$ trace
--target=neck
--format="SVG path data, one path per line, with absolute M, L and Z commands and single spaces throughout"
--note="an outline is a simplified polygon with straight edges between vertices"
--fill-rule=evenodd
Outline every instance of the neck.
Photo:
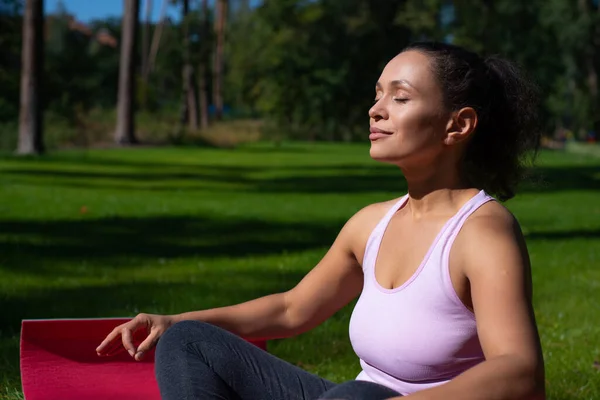
M 458 170 L 455 165 L 443 165 L 411 168 L 401 168 L 408 185 L 409 205 L 410 210 L 414 218 L 420 218 L 426 215 L 433 214 L 439 214 L 454 213 L 464 202 L 467 197 L 471 197 L 476 189 L 467 184 L 461 177 Z

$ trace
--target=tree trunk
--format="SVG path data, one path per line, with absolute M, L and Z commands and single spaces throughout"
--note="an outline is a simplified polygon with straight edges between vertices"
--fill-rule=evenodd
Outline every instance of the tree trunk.
M 161 40 L 162 32 L 164 28 L 166 13 L 166 9 L 168 4 L 168 0 L 163 0 L 159 22 L 154 32 L 153 38 L 151 46 L 148 64 L 148 74 L 152 73 L 155 63 Z
M 598 50 L 596 46 L 600 45 L 600 28 L 595 24 L 590 24 L 590 30 L 589 35 L 590 41 L 587 43 L 584 58 L 585 70 L 587 76 L 586 81 L 594 105 L 599 93 L 599 86 L 598 72 L 595 64 Z M 594 5 L 589 0 L 579 0 L 579 9 L 582 15 L 593 15 L 594 12 L 600 13 L 600 3 L 595 10 Z
M 596 68 L 595 62 L 598 50 L 596 49 L 597 41 L 596 37 L 598 29 L 594 24 L 590 24 L 589 37 L 589 41 L 586 45 L 580 61 L 580 67 L 585 75 L 585 86 L 590 97 L 589 112 L 590 121 L 586 121 L 591 125 L 582 130 L 580 134 L 581 138 L 586 138 L 589 128 L 595 128 L 597 124 L 596 110 L 599 103 L 599 83 L 598 72 Z M 587 0 L 579 0 L 578 3 L 579 12 L 583 15 L 590 15 L 595 11 L 592 4 Z
M 183 36 L 183 59 L 184 63 L 182 71 L 183 84 L 182 107 L 181 121 L 184 126 L 186 122 L 191 130 L 198 130 L 198 109 L 194 84 L 194 73 L 191 61 L 190 37 L 188 12 L 189 14 L 189 0 L 183 0 L 182 18 Z
M 21 90 L 19 123 L 18 154 L 40 154 L 44 152 L 43 135 L 43 120 L 41 98 L 44 44 L 44 39 L 43 35 L 44 29 L 43 0 L 27 0 L 24 14 L 23 25 Z
M 145 5 L 146 10 L 145 18 L 145 22 L 143 31 L 142 44 L 142 74 L 144 83 L 148 83 L 149 65 L 150 32 L 152 9 L 152 0 L 146 0 Z
M 223 63 L 224 41 L 225 28 L 227 13 L 227 0 L 217 0 L 216 3 L 215 28 L 216 40 L 216 47 L 214 61 L 214 73 L 213 90 L 215 113 L 215 119 L 219 120 L 222 119 L 223 109 L 223 95 L 222 91 L 223 73 Z
M 202 16 L 203 20 L 201 37 L 203 41 L 201 45 L 201 58 L 198 70 L 199 82 L 199 94 L 201 129 L 207 129 L 209 124 L 208 97 L 207 75 L 208 71 L 209 43 L 210 30 L 208 10 L 208 0 L 202 0 Z
M 187 89 L 187 105 L 189 121 L 188 120 L 188 125 L 191 130 L 198 130 L 199 126 L 198 110 L 197 93 L 195 87 L 194 80 L 195 82 L 193 66 L 189 62 L 185 68 L 186 83 Z
M 135 63 L 137 31 L 139 8 L 139 0 L 124 0 L 124 11 L 122 28 L 118 98 L 117 115 L 117 123 L 115 135 L 115 141 L 120 144 L 133 144 L 138 143 L 135 134 L 135 120 L 134 116 L 135 106 Z
M 588 78 L 590 84 L 595 86 L 593 90 L 595 97 L 595 101 L 593 104 L 593 108 L 592 113 L 595 117 L 593 129 L 594 129 L 597 141 L 600 134 L 600 56 L 600 24 L 596 23 L 594 27 L 592 43 L 592 53 L 591 57 L 592 63 L 593 75 Z M 596 2 L 596 9 L 591 11 L 596 12 L 596 20 L 600 19 L 600 2 Z

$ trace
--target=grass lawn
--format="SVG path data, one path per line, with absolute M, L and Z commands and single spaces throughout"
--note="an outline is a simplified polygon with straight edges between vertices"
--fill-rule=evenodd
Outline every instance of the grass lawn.
M 362 206 L 402 195 L 406 186 L 397 169 L 370 161 L 366 145 L 286 144 L 279 149 L 263 144 L 228 150 L 187 148 L 162 148 L 57 152 L 41 159 L 0 158 L 0 398 L 21 399 L 18 360 L 18 340 L 20 319 L 32 318 L 132 316 L 139 312 L 174 313 L 235 303 L 293 287 L 322 256 L 345 221 Z M 536 184 L 525 184 L 520 195 L 506 204 L 519 219 L 526 234 L 533 264 L 536 310 L 545 353 L 549 399 L 600 399 L 600 370 L 593 364 L 600 356 L 600 158 L 546 152 L 541 155 Z M 360 369 L 347 337 L 351 305 L 318 328 L 299 337 L 270 342 L 270 352 L 334 381 L 353 379 Z

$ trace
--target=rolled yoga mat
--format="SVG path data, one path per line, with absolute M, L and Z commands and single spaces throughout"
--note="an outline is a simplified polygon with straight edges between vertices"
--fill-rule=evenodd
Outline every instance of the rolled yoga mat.
M 134 361 L 122 346 L 117 348 L 116 354 L 108 357 L 99 357 L 95 350 L 110 331 L 115 327 L 129 320 L 129 318 L 112 318 L 108 319 L 73 319 L 23 320 L 21 328 L 20 349 L 20 364 L 23 392 L 26 400 L 106 400 L 111 399 L 130 400 L 159 400 L 160 396 L 154 373 L 154 350 L 147 353 L 142 361 Z M 251 341 L 251 342 L 266 351 L 266 341 Z M 134 344 L 139 345 L 144 338 L 134 335 Z

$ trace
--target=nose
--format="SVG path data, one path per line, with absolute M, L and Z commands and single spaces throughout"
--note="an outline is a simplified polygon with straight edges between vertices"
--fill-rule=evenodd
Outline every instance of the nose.
M 370 118 L 376 121 L 378 121 L 382 119 L 388 119 L 389 115 L 385 106 L 382 97 L 382 99 L 379 100 L 370 108 L 368 113 Z

